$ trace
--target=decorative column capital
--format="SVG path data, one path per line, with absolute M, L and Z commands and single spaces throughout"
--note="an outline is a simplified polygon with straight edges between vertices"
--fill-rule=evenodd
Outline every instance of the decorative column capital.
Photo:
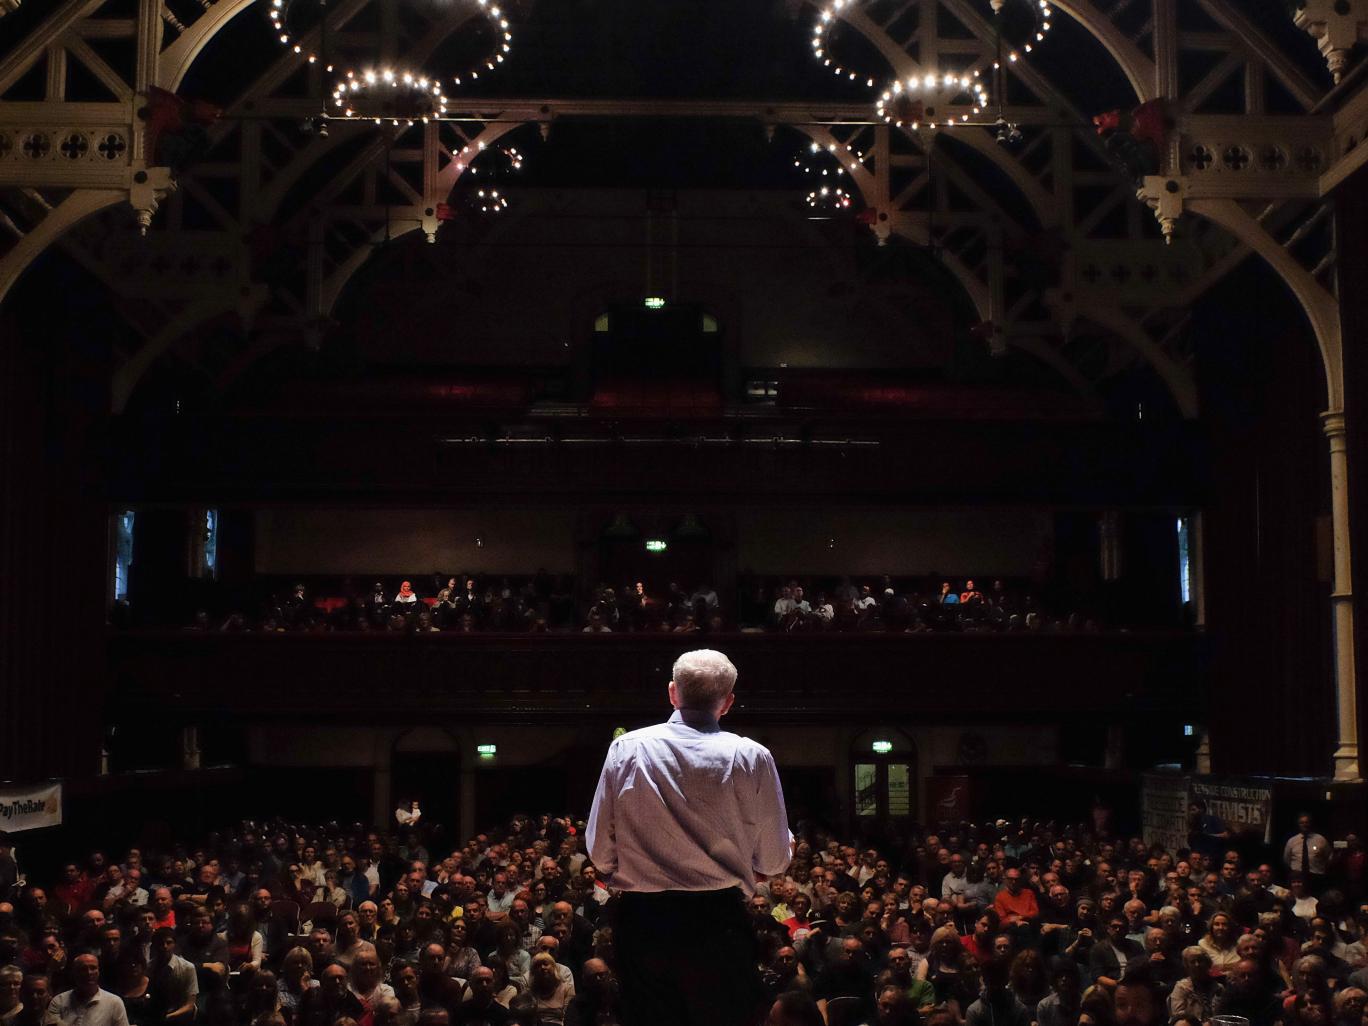
M 1331 441 L 1333 449 L 1336 442 L 1343 443 L 1347 433 L 1345 413 L 1341 408 L 1323 412 L 1320 416 L 1324 433 Z

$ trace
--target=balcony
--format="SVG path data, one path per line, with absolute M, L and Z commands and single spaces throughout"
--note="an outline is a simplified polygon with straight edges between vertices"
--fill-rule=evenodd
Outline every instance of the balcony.
M 213 718 L 239 722 L 279 720 L 406 722 L 477 716 L 483 721 L 586 719 L 660 711 L 672 660 L 685 649 L 708 645 L 728 652 L 741 670 L 734 717 L 784 723 L 878 718 L 884 721 L 975 718 L 1002 721 L 1103 720 L 1120 723 L 1130 717 L 1194 712 L 1204 707 L 1203 665 L 1206 642 L 1201 634 L 1170 632 L 1078 634 L 868 634 L 809 636 L 761 634 L 564 635 L 204 634 L 185 632 L 112 633 L 109 640 L 111 700 L 119 709 L 167 721 Z

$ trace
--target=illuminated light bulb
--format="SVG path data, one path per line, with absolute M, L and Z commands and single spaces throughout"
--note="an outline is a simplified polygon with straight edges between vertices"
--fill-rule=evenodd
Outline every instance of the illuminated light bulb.
M 308 58 L 308 63 L 312 64 L 317 61 L 317 56 L 311 54 Z
M 297 54 L 302 52 L 301 46 L 296 44 L 293 48 L 293 52 Z
M 1015 62 L 1017 59 L 1017 55 L 1014 53 L 1010 55 L 1010 61 Z
M 280 39 L 281 43 L 285 44 L 289 44 L 289 38 L 287 34 L 281 34 Z

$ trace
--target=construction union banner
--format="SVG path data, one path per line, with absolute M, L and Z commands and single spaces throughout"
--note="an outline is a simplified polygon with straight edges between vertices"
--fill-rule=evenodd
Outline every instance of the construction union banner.
M 1273 795 L 1271 783 L 1245 779 L 1227 779 L 1194 777 L 1191 781 L 1191 799 L 1205 803 L 1206 814 L 1219 818 L 1233 834 L 1249 838 L 1258 837 L 1266 843 L 1271 842 Z
M 1188 847 L 1188 795 L 1189 779 L 1186 775 L 1149 773 L 1142 776 L 1142 814 L 1143 838 L 1147 845 L 1161 844 L 1168 851 L 1176 851 Z
M 62 821 L 62 785 L 58 783 L 20 791 L 0 789 L 0 829 L 10 833 L 60 825 Z

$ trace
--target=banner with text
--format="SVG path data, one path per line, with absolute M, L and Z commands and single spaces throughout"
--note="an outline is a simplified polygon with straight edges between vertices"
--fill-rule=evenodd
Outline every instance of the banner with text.
M 27 790 L 12 790 L 0 789 L 0 830 L 12 833 L 60 825 L 62 821 L 62 785 L 58 783 Z
M 1238 837 L 1259 838 L 1269 844 L 1272 838 L 1273 792 L 1272 785 L 1254 780 L 1234 778 L 1195 778 L 1191 782 L 1191 800 L 1204 802 L 1207 815 L 1219 818 L 1230 832 Z
M 1175 852 L 1188 846 L 1188 802 L 1189 780 L 1187 776 L 1178 774 L 1147 773 L 1142 776 L 1142 833 L 1146 845 L 1160 844 L 1168 851 Z

